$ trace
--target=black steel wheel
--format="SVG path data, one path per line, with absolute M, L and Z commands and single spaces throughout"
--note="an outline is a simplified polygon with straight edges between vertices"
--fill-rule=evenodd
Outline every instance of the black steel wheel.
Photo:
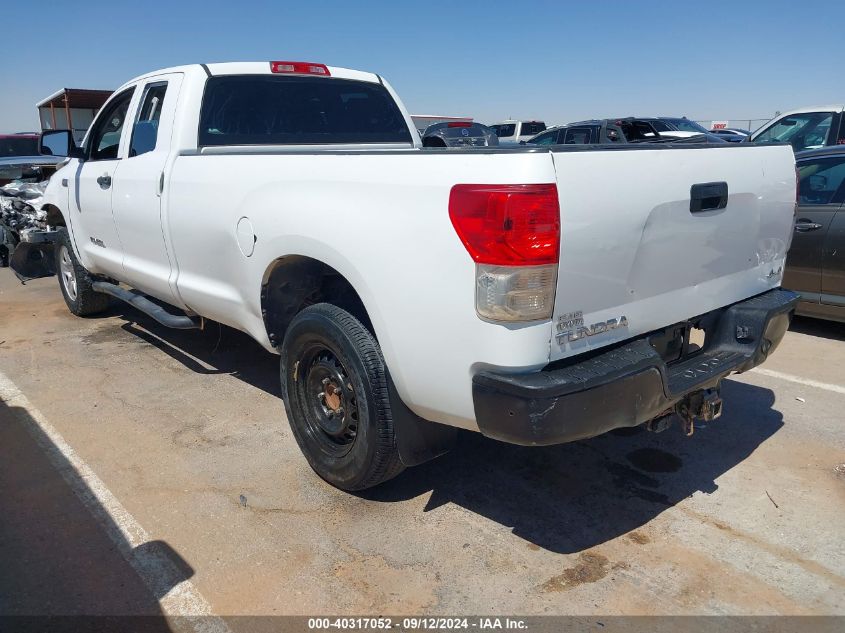
M 403 470 L 396 446 L 383 357 L 375 337 L 352 314 L 332 304 L 322 303 L 305 308 L 294 318 L 286 332 L 281 352 L 281 379 L 286 412 L 294 437 L 312 468 L 326 481 L 343 490 L 360 490 L 372 487 L 397 475 Z
M 305 410 L 305 420 L 307 431 L 328 455 L 342 456 L 351 450 L 357 436 L 357 427 L 359 419 L 356 395 L 347 371 L 331 349 L 320 343 L 315 343 L 306 350 L 299 364 L 302 380 L 297 382 L 297 387 L 303 390 L 302 397 L 312 405 Z

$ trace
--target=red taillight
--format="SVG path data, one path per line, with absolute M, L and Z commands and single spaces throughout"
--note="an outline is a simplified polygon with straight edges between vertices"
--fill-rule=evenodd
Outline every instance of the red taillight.
M 560 237 L 560 217 L 557 187 L 553 184 L 505 185 L 459 184 L 450 189 L 449 214 L 454 228 L 474 261 L 481 264 L 512 266 L 552 264 L 558 262 Z
M 452 128 L 467 127 L 471 127 L 473 123 L 467 122 L 449 122 L 446 127 Z
M 283 73 L 306 74 L 326 76 L 330 76 L 330 73 L 326 65 L 322 64 L 306 62 L 274 61 L 270 61 L 270 68 L 272 73 Z

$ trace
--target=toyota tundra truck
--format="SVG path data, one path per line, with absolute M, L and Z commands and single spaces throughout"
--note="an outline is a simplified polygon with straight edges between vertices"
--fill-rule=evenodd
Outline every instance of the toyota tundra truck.
M 283 402 L 293 435 L 316 474 L 343 490 L 367 489 L 450 449 L 459 428 L 514 444 L 538 446 L 581 440 L 622 427 L 664 428 L 674 419 L 689 435 L 696 420 L 716 418 L 721 411 L 720 380 L 760 364 L 774 351 L 788 327 L 798 296 L 780 288 L 794 217 L 796 186 L 794 158 L 790 146 L 664 144 L 424 149 L 411 118 L 388 82 L 376 74 L 313 63 L 276 61 L 192 65 L 156 71 L 131 80 L 115 92 L 94 120 L 81 148 L 63 131 L 45 133 L 53 148 L 66 142 L 68 160 L 50 180 L 42 200 L 41 249 L 51 257 L 69 311 L 81 317 L 103 311 L 114 298 L 126 301 L 169 328 L 201 328 L 209 319 L 244 331 L 279 358 Z

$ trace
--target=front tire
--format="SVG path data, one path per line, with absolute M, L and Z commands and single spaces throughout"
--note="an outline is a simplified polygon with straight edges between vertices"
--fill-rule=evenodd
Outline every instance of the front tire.
M 296 315 L 286 332 L 281 352 L 281 381 L 286 413 L 295 439 L 314 471 L 332 485 L 347 491 L 361 490 L 375 486 L 398 475 L 403 469 L 395 442 L 393 420 L 389 402 L 385 364 L 377 341 L 358 319 L 348 312 L 332 304 L 320 303 L 306 308 Z
M 92 285 L 94 281 L 90 274 L 78 261 L 72 247 L 69 235 L 66 228 L 61 227 L 57 229 L 58 235 L 55 245 L 56 271 L 61 291 L 68 309 L 77 316 L 85 316 L 102 312 L 110 306 L 110 296 L 94 291 Z

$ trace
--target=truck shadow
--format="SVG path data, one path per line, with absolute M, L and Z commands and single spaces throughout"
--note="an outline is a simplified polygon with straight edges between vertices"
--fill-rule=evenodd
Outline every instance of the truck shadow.
M 158 601 L 174 586 L 193 575 L 193 569 L 164 541 L 149 541 L 133 547 L 122 535 L 121 531 L 85 480 L 25 409 L 0 400 L 0 488 L 4 509 L 0 516 L 0 616 L 14 630 L 91 630 L 139 630 L 164 633 L 171 630 Z M 135 569 L 146 569 L 148 578 L 146 584 Z
M 837 322 L 801 316 L 795 316 L 790 326 L 790 331 L 833 340 L 845 341 L 845 323 L 841 323 Z
M 146 315 L 118 302 L 100 316 L 117 317 L 123 320 L 122 330 L 160 350 L 195 373 L 209 375 L 226 374 L 231 375 L 274 396 L 281 397 L 279 374 L 279 361 L 276 355 L 269 353 L 247 334 L 213 321 L 207 321 L 204 330 L 183 330 L 171 329 L 161 325 Z
M 722 383 L 727 412 L 720 419 L 696 430 L 694 437 L 686 438 L 676 426 L 658 435 L 639 429 L 629 429 L 570 444 L 537 448 L 510 446 L 469 432 L 462 435 L 455 449 L 444 457 L 403 473 L 400 477 L 360 496 L 373 501 L 392 502 L 407 500 L 432 491 L 425 512 L 451 502 L 509 528 L 517 536 L 555 553 L 573 553 L 583 551 L 639 528 L 664 511 L 695 493 L 713 493 L 718 487 L 715 480 L 739 464 L 783 426 L 781 413 L 771 408 L 775 400 L 773 391 L 729 380 Z
M 771 407 L 776 400 L 773 391 L 727 379 L 722 385 L 726 411 L 718 421 L 698 427 L 693 438 L 686 438 L 676 426 L 658 435 L 630 428 L 572 444 L 537 448 L 519 447 L 491 440 L 476 433 L 461 433 L 456 447 L 446 456 L 406 471 L 396 479 L 357 495 L 364 500 L 387 503 L 404 501 L 430 493 L 425 512 L 451 502 L 512 529 L 514 534 L 547 550 L 563 553 L 579 552 L 639 528 L 670 507 L 697 492 L 708 494 L 717 490 L 716 480 L 743 461 L 783 426 L 782 415 Z M 198 373 L 227 373 L 279 397 L 278 361 L 247 335 L 212 322 L 205 332 L 169 330 L 133 310 L 116 307 L 111 313 L 127 320 L 122 329 L 146 341 Z

